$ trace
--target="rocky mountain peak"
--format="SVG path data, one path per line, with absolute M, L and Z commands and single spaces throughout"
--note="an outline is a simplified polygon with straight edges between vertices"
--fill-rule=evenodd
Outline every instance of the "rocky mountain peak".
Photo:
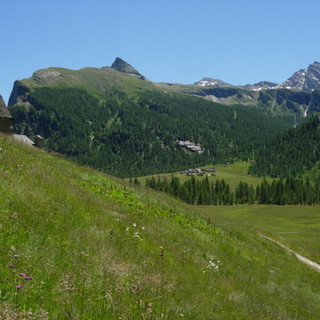
M 205 77 L 200 80 L 200 81 L 194 83 L 194 85 L 201 86 L 217 86 L 222 87 L 227 86 L 231 86 L 231 85 L 219 79 L 215 79 L 207 77 Z
M 315 63 L 310 64 L 307 70 L 305 82 L 305 90 L 307 90 L 311 91 L 315 89 L 319 89 L 320 87 L 320 63 L 316 61 Z
M 279 85 L 281 88 L 285 88 L 289 89 L 293 88 L 301 90 L 304 90 L 305 86 L 307 70 L 303 69 L 299 69 L 301 70 L 296 71 L 293 75 L 284 82 Z
M 126 73 L 131 75 L 137 78 L 144 79 L 144 75 L 143 77 L 136 69 L 135 70 L 132 66 L 122 59 L 118 57 L 117 57 L 111 66 L 111 68 L 115 69 L 116 71 Z
M 285 81 L 280 83 L 275 83 L 267 81 L 261 81 L 257 83 L 237 86 L 238 87 L 243 87 L 250 90 L 258 91 L 264 89 L 276 89 L 280 88 L 291 89 L 297 89 L 307 91 L 312 91 L 315 89 L 320 89 L 320 62 L 315 61 L 315 62 L 309 65 L 307 69 L 301 69 L 297 71 L 289 78 Z M 206 77 L 197 82 L 194 83 L 194 85 L 201 86 L 216 86 L 218 87 L 227 86 L 236 87 L 223 81 Z

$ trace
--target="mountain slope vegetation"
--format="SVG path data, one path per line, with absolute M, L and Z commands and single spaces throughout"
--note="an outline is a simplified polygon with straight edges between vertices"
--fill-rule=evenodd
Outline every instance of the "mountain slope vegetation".
M 279 247 L 239 226 L 234 227 L 215 222 L 214 214 L 209 221 L 198 216 L 192 207 L 188 207 L 161 194 L 141 189 L 133 190 L 120 181 L 86 167 L 82 167 L 37 149 L 18 144 L 6 136 L 0 135 L 0 162 L 1 268 L 0 313 L 1 319 L 155 319 L 263 319 L 318 319 L 320 308 L 318 274 Z
M 46 148 L 65 154 L 81 163 L 90 165 L 120 177 L 125 177 L 176 171 L 191 166 L 196 166 L 233 158 L 250 158 L 253 145 L 258 142 L 286 129 L 288 124 L 274 118 L 267 117 L 260 110 L 241 106 L 225 106 L 195 97 L 159 88 L 151 82 L 127 73 L 119 72 L 114 69 L 105 67 L 100 69 L 88 68 L 76 71 L 53 68 L 37 71 L 32 78 L 16 82 L 10 100 L 10 111 L 15 119 L 16 132 L 32 136 L 40 133 L 46 140 Z M 203 152 L 193 152 L 180 146 L 178 141 L 189 141 L 201 147 Z
M 267 175 L 275 177 L 291 177 L 300 176 L 317 167 L 320 160 L 320 116 L 314 116 L 307 122 L 296 128 L 292 128 L 287 132 L 272 139 L 265 144 L 262 144 L 255 152 L 255 164 L 251 166 L 250 173 L 261 176 L 263 175 Z

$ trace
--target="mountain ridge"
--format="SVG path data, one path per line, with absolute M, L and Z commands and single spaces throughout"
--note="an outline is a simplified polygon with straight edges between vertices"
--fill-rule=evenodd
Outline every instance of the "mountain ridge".
M 312 91 L 315 89 L 320 89 L 320 64 L 317 60 L 309 65 L 307 69 L 301 69 L 293 73 L 293 75 L 283 82 L 277 83 L 272 82 L 268 81 L 261 81 L 257 83 L 253 84 L 239 85 L 235 85 L 227 83 L 219 79 L 214 79 L 209 77 L 205 77 L 198 81 L 192 84 L 198 86 L 218 86 L 222 87 L 229 86 L 235 87 L 246 88 L 251 90 L 274 89 L 297 89 L 307 91 Z

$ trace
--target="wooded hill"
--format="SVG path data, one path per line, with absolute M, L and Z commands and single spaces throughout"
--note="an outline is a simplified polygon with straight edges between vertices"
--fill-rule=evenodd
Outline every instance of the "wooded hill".
M 289 128 L 288 123 L 267 116 L 258 109 L 242 106 L 226 106 L 192 96 L 160 88 L 151 82 L 114 69 L 105 67 L 100 69 L 88 68 L 76 71 L 54 68 L 37 71 L 32 78 L 16 82 L 10 100 L 10 111 L 15 119 L 15 132 L 32 136 L 40 133 L 45 139 L 45 147 L 49 149 L 66 155 L 81 163 L 95 167 L 120 177 L 147 175 L 163 172 L 172 172 L 188 167 L 193 167 L 215 162 L 252 157 L 253 145 Z M 179 145 L 179 141 L 189 141 L 201 147 L 202 152 L 193 152 Z
M 314 169 L 315 173 L 319 171 L 320 151 L 320 116 L 314 116 L 307 122 L 295 128 L 290 129 L 289 131 L 274 138 L 273 138 L 265 144 L 263 142 L 255 151 L 255 163 L 250 168 L 250 174 L 261 176 L 266 175 L 274 177 L 291 177 L 300 176 Z

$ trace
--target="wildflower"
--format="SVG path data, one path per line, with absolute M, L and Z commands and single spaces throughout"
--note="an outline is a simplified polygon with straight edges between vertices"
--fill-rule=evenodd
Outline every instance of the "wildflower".
M 136 227 L 137 226 L 136 223 L 133 223 L 133 227 Z
M 19 290 L 20 289 L 24 286 L 21 285 L 17 285 L 16 288 L 17 289 Z
M 22 277 L 25 279 L 23 280 L 33 280 L 33 277 L 27 276 Z
M 13 268 L 15 266 L 13 264 L 9 264 L 8 267 Z
M 19 258 L 21 256 L 18 254 L 14 254 L 15 259 L 16 258 Z
M 219 265 L 220 261 L 218 260 L 216 263 L 214 260 L 210 260 L 208 266 L 207 264 L 207 269 L 214 271 L 217 271 L 215 272 L 219 271 Z
M 27 274 L 23 273 L 18 274 L 23 277 L 26 276 L 26 275 Z
M 137 238 L 136 239 L 142 240 L 142 239 L 139 234 L 139 232 L 135 232 L 133 236 L 133 238 Z

